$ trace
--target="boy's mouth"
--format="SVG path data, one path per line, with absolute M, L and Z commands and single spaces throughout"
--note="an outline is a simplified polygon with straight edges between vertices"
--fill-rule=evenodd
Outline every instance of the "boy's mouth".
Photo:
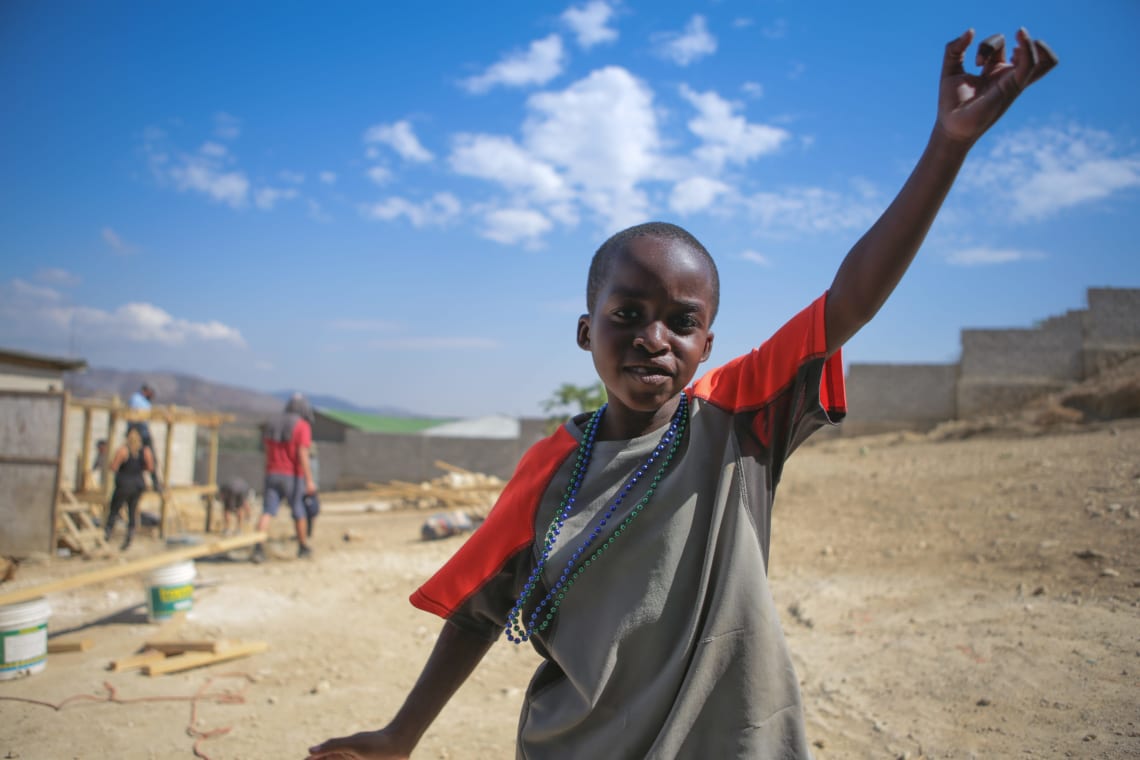
M 653 385 L 663 384 L 669 382 L 672 378 L 672 372 L 663 367 L 652 365 L 635 365 L 626 367 L 626 372 L 631 375 L 640 382 Z

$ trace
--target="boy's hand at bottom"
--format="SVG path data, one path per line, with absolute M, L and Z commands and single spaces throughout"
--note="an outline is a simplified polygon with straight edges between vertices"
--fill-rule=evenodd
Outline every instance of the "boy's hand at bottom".
M 361 732 L 345 737 L 330 739 L 310 748 L 307 760 L 408 760 L 411 752 L 384 729 L 376 731 Z

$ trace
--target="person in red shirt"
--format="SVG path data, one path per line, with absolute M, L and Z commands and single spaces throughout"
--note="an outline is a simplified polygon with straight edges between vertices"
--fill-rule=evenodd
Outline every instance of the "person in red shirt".
M 310 458 L 313 412 L 311 406 L 301 393 L 292 395 L 282 414 L 265 427 L 263 441 L 266 457 L 263 511 L 257 523 L 257 532 L 266 531 L 281 502 L 286 501 L 290 506 L 298 542 L 298 558 L 311 557 L 306 526 L 305 496 L 317 493 L 316 484 L 313 476 Z M 264 546 L 259 543 L 253 549 L 251 561 L 259 563 L 265 559 Z

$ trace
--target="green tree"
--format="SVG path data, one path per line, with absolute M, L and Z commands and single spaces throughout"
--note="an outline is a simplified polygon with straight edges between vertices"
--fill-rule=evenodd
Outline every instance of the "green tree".
M 556 412 L 549 417 L 548 428 L 552 431 L 573 416 L 582 412 L 595 410 L 607 401 L 607 394 L 603 384 L 600 380 L 589 386 L 578 386 L 568 383 L 563 384 L 546 400 L 541 403 L 543 408 L 547 413 Z

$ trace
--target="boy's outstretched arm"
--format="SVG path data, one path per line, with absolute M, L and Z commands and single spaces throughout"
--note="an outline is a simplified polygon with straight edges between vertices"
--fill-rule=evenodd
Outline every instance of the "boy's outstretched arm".
M 997 34 L 980 43 L 976 63 L 982 67 L 981 74 L 966 73 L 963 63 L 974 34 L 972 29 L 946 45 L 940 80 L 937 118 L 927 146 L 909 178 L 889 207 L 845 257 L 829 290 L 826 310 L 827 354 L 834 353 L 877 313 L 912 261 L 928 231 L 972 145 L 995 123 L 1027 86 L 1052 69 L 1059 61 L 1046 44 L 1033 40 L 1023 27 L 1017 34 L 1017 44 L 1011 61 L 1006 60 L 1004 38 Z
M 427 663 L 400 710 L 389 724 L 381 729 L 328 740 L 309 749 L 308 760 L 341 758 L 356 760 L 406 760 L 422 736 L 449 700 L 478 665 L 493 643 L 464 631 L 449 623 L 445 623 Z

